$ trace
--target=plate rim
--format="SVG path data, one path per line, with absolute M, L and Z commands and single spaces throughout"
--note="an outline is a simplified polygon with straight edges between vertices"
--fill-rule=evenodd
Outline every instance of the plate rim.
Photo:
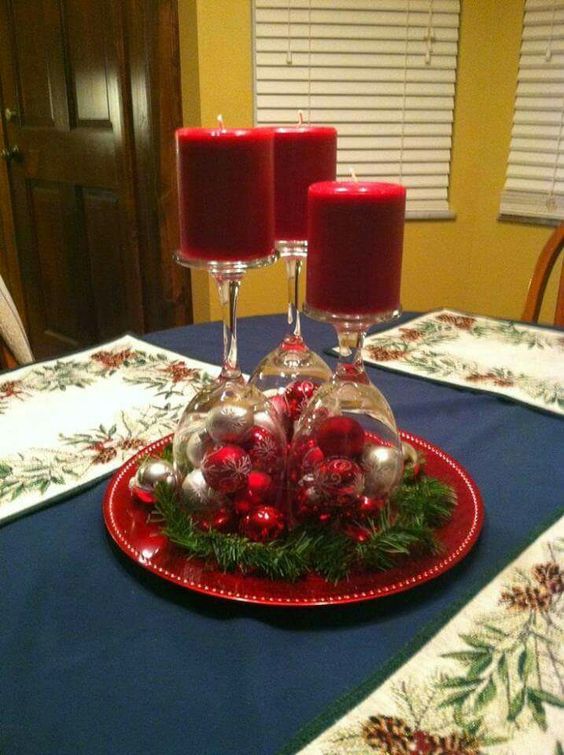
M 437 556 L 437 562 L 416 574 L 373 589 L 354 591 L 354 578 L 344 581 L 350 586 L 340 594 L 320 596 L 284 597 L 265 594 L 261 595 L 221 588 L 204 582 L 188 579 L 153 562 L 134 547 L 120 530 L 115 520 L 113 507 L 116 491 L 125 476 L 130 477 L 138 459 L 163 448 L 173 438 L 172 433 L 151 443 L 132 456 L 113 474 L 106 488 L 103 501 L 103 516 L 107 531 L 119 549 L 140 567 L 180 587 L 205 595 L 239 602 L 280 607 L 316 607 L 354 603 L 381 598 L 409 590 L 433 579 L 448 571 L 467 556 L 477 541 L 483 525 L 485 514 L 481 492 L 472 477 L 459 462 L 438 446 L 408 431 L 399 430 L 401 440 L 413 444 L 422 451 L 430 451 L 448 465 L 469 493 L 473 505 L 471 525 L 460 544 L 453 550 Z M 202 575 L 224 574 L 216 569 L 206 569 Z M 192 562 L 203 564 L 200 559 L 192 558 Z M 239 580 L 245 580 L 245 575 L 236 575 Z M 270 580 L 260 577 L 267 585 Z

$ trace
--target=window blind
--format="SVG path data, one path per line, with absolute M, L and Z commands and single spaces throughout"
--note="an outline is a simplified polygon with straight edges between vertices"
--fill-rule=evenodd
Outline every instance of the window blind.
M 403 183 L 407 190 L 407 217 L 449 217 L 448 196 L 459 23 L 459 0 L 255 0 L 253 5 L 255 122 L 259 125 L 279 125 L 296 123 L 298 110 L 302 110 L 306 121 L 335 126 L 338 130 L 338 177 L 347 178 L 352 167 L 360 179 Z
M 555 222 L 564 220 L 564 0 L 526 0 L 514 116 L 506 182 L 501 200 L 501 216 L 515 216 L 530 220 Z

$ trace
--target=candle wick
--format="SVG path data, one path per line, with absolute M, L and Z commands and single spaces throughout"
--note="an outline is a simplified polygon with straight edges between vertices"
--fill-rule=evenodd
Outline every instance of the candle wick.
M 303 112 L 302 110 L 298 110 L 298 126 L 303 126 L 304 120 Z
M 355 170 L 352 166 L 350 169 L 350 173 L 352 180 L 356 183 L 358 183 L 358 178 L 356 174 Z
M 225 129 L 223 118 L 222 114 L 218 114 L 217 118 L 218 126 L 221 131 L 224 131 Z

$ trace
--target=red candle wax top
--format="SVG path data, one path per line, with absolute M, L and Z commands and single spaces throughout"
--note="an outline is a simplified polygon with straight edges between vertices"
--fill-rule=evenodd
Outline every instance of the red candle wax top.
M 397 184 L 362 182 L 323 182 L 310 186 L 308 196 L 308 255 L 306 301 L 310 307 L 334 314 L 377 314 L 399 309 L 399 301 L 405 208 L 405 188 Z
M 331 127 L 298 125 L 294 127 L 279 127 L 274 129 L 275 229 L 275 239 L 294 240 L 305 240 L 307 236 L 307 193 L 310 185 L 317 182 L 335 180 L 336 174 L 337 146 L 337 130 Z
M 176 131 L 181 249 L 181 256 L 187 260 L 221 261 L 248 260 L 266 257 L 272 253 L 274 244 L 273 139 L 272 131 L 264 129 L 223 129 L 183 128 Z

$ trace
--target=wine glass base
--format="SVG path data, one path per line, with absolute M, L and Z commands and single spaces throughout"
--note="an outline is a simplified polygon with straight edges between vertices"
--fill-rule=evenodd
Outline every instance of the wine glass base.
M 262 359 L 253 372 L 250 381 L 268 395 L 274 392 L 278 392 L 294 380 L 299 379 L 311 380 L 317 383 L 325 383 L 332 377 L 331 368 L 314 352 L 308 347 L 300 336 L 292 335 L 287 335 L 279 345 Z
M 275 244 L 277 254 L 281 258 L 291 258 L 295 259 L 299 258 L 303 259 L 307 257 L 308 247 L 307 240 L 277 240 Z
M 262 257 L 240 260 L 215 260 L 192 258 L 188 258 L 184 257 L 179 249 L 173 255 L 174 261 L 180 265 L 185 267 L 197 269 L 206 269 L 212 276 L 223 275 L 228 276 L 243 275 L 247 269 L 253 269 L 265 267 L 271 264 L 277 260 L 277 253 L 273 250 L 271 254 Z
M 353 313 L 335 313 L 313 307 L 305 302 L 303 308 L 303 312 L 312 319 L 332 324 L 339 329 L 356 331 L 360 329 L 365 330 L 373 324 L 391 321 L 400 317 L 402 313 L 401 307 L 396 308 L 379 312 Z

